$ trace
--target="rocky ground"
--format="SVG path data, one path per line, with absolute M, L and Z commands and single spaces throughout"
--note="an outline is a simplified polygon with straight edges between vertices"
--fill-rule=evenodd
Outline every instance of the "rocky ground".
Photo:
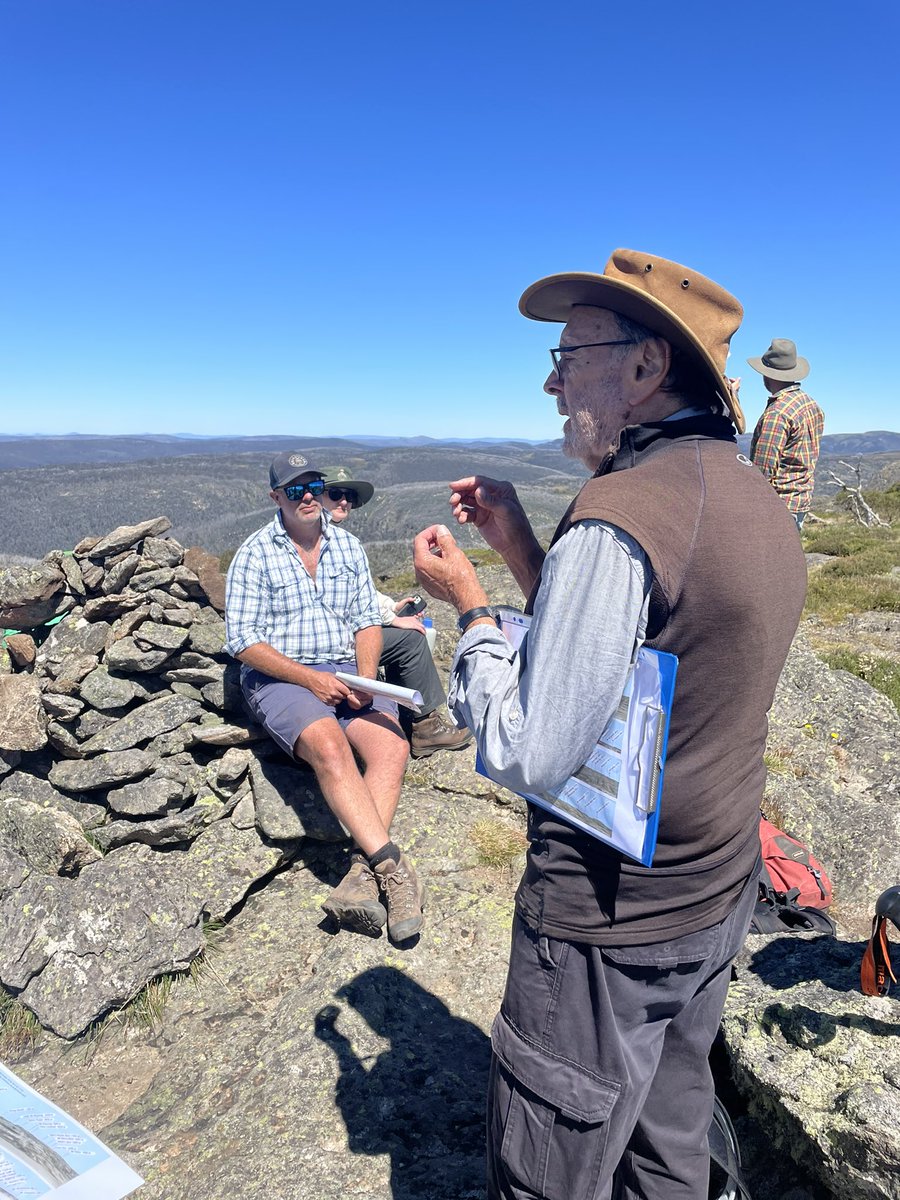
M 510 796 L 475 774 L 471 749 L 409 764 L 396 830 L 429 885 L 427 925 L 409 948 L 331 930 L 318 907 L 343 870 L 345 849 L 317 807 L 313 787 L 296 771 L 293 784 L 226 704 L 227 680 L 210 634 L 218 629 L 194 570 L 150 565 L 163 552 L 156 529 L 149 548 L 118 547 L 105 558 L 86 546 L 80 596 L 60 563 L 44 605 L 71 612 L 92 602 L 83 580 L 103 597 L 87 626 L 107 622 L 102 639 L 82 626 L 67 650 L 9 675 L 44 679 L 28 729 L 54 727 L 49 746 L 9 751 L 0 796 L 5 918 L 0 965 L 41 1011 L 66 1024 L 66 1039 L 50 1034 L 10 1063 L 26 1080 L 94 1130 L 146 1177 L 146 1200 L 329 1200 L 349 1195 L 384 1200 L 462 1200 L 483 1195 L 482 1111 L 491 1022 L 502 995 L 517 864 L 485 866 L 476 829 L 522 831 L 521 813 Z M 755 1200 L 850 1200 L 900 1196 L 900 1010 L 895 999 L 864 998 L 858 991 L 859 960 L 875 894 L 900 876 L 900 719 L 890 704 L 860 680 L 824 667 L 801 635 L 791 655 L 773 711 L 767 807 L 814 848 L 834 879 L 839 938 L 751 937 L 737 968 L 716 1063 L 721 1086 L 735 1115 Z M 143 1027 L 112 1019 L 77 1038 L 90 1008 L 126 994 L 140 970 L 149 977 L 190 964 L 159 1008 L 145 1004 Z M 135 556 L 134 578 L 167 569 L 131 608 L 102 580 Z M 43 934 L 27 941 L 20 888 L 56 898 L 42 915 Z M 450 612 L 434 604 L 438 661 L 445 667 L 455 641 Z M 514 601 L 512 583 L 495 567 L 481 572 L 493 600 Z M 145 756 L 131 781 L 102 773 L 121 754 Z M 61 934 L 66 915 L 103 946 L 99 954 Z M 125 702 L 108 687 L 145 681 Z M 170 726 L 177 702 L 197 705 Z M 197 647 L 187 648 L 171 629 L 187 630 Z M 10 936 L 22 937 L 22 954 L 10 954 Z M 225 923 L 217 933 L 207 923 L 213 913 Z

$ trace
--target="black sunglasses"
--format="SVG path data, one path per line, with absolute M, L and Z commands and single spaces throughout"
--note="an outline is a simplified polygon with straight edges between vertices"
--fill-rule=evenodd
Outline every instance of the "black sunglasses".
M 286 498 L 290 501 L 294 501 L 301 500 L 308 493 L 314 498 L 321 497 L 325 490 L 325 481 L 318 479 L 302 484 L 288 485 L 283 488 Z
M 357 506 L 358 502 L 358 494 L 356 490 L 347 488 L 333 486 L 328 488 L 328 496 L 331 501 L 338 502 L 345 498 L 351 506 Z

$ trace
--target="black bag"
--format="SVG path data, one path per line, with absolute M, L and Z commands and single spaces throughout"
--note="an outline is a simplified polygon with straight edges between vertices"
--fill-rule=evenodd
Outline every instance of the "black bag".
M 794 888 L 784 893 L 777 890 L 763 861 L 758 879 L 759 893 L 749 931 L 753 933 L 768 933 L 777 932 L 788 933 L 821 932 L 833 937 L 837 934 L 834 921 L 820 908 L 801 906 L 797 901 L 800 889 Z

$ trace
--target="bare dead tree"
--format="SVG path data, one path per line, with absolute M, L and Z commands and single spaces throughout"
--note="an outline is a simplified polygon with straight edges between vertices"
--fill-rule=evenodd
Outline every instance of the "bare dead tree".
M 858 457 L 856 463 L 852 465 L 844 460 L 839 460 L 839 464 L 845 467 L 856 476 L 856 486 L 852 486 L 829 469 L 828 475 L 843 489 L 847 496 L 849 507 L 854 518 L 859 524 L 868 527 L 878 526 L 889 527 L 890 523 L 882 519 L 868 503 L 862 493 L 861 468 L 861 461 Z

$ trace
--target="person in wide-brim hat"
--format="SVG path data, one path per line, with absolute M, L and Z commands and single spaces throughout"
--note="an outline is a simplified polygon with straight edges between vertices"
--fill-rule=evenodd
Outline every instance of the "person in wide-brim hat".
M 375 489 L 371 482 L 353 479 L 347 469 L 342 467 L 329 467 L 324 470 L 325 481 L 327 486 L 333 486 L 353 491 L 358 495 L 353 507 L 357 508 L 366 504 L 372 499 Z
M 632 1196 L 704 1196 L 714 1093 L 708 1058 L 724 1010 L 731 963 L 743 943 L 759 888 L 759 810 L 765 781 L 764 750 L 769 708 L 802 612 L 807 585 L 807 561 L 789 514 L 735 441 L 744 419 L 725 373 L 728 347 L 743 314 L 739 301 L 711 280 L 670 260 L 620 248 L 601 273 L 559 273 L 527 287 L 519 303 L 525 317 L 561 324 L 543 388 L 563 418 L 562 451 L 589 471 L 545 550 L 512 483 L 473 473 L 450 483 L 450 509 L 459 525 L 474 525 L 503 560 L 522 591 L 531 620 L 518 654 L 506 642 L 483 580 L 445 524 L 431 525 L 414 539 L 414 564 L 419 585 L 457 611 L 460 639 L 451 667 L 450 711 L 475 735 L 481 772 L 527 799 L 529 848 L 515 903 L 507 985 L 493 1031 L 486 1137 L 488 1190 L 491 1197 L 610 1195 L 620 1189 Z M 655 654 L 660 668 L 677 670 L 668 741 L 650 749 L 656 770 L 651 804 L 643 805 L 645 729 L 657 726 L 661 690 L 646 688 L 631 664 Z M 653 836 L 625 845 L 619 838 L 625 826 Z M 608 777 L 635 783 L 616 799 Z M 567 1120 L 548 1128 L 561 1108 Z
M 666 259 L 627 249 L 618 249 L 612 254 L 602 274 L 575 272 L 556 274 L 539 280 L 524 291 L 519 303 L 520 312 L 531 319 L 566 323 L 580 305 L 608 309 L 640 324 L 661 337 L 692 360 L 708 390 L 710 398 L 716 398 L 725 407 L 739 432 L 744 432 L 745 420 L 737 397 L 724 373 L 731 339 L 740 324 L 744 311 L 739 301 L 726 290 L 698 272 Z
M 772 340 L 769 348 L 762 356 L 746 360 L 751 367 L 765 377 L 779 382 L 798 382 L 808 375 L 810 368 L 808 360 L 797 354 L 795 343 L 791 340 L 777 338 Z

